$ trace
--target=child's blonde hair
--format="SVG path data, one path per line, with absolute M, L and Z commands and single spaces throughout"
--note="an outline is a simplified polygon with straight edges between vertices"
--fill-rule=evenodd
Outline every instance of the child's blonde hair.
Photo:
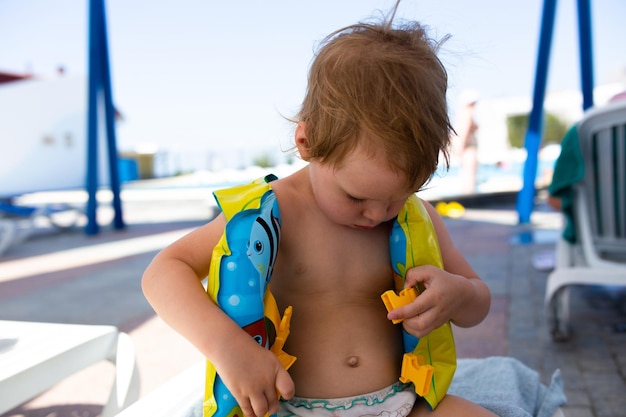
M 446 101 L 447 73 L 436 54 L 440 44 L 427 36 L 425 27 L 416 22 L 408 22 L 396 27 L 392 26 L 393 16 L 380 23 L 360 23 L 343 28 L 329 35 L 323 42 L 310 68 L 306 95 L 297 119 L 306 123 L 306 132 L 311 158 L 336 166 L 340 165 L 346 155 L 360 143 L 372 153 L 383 153 L 391 167 L 406 176 L 408 185 L 416 190 L 426 184 L 437 169 L 440 153 L 449 164 L 448 148 L 451 128 Z

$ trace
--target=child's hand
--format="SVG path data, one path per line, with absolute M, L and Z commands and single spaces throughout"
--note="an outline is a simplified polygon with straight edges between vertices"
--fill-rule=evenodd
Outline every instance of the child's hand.
M 217 371 L 225 384 L 229 389 L 245 415 L 249 417 L 264 417 L 266 413 L 275 414 L 278 410 L 279 403 L 278 398 L 279 393 L 283 398 L 289 399 L 294 395 L 295 389 L 294 383 L 289 374 L 280 363 L 274 354 L 258 345 L 246 345 L 246 348 L 234 348 L 219 364 L 215 364 Z
M 413 302 L 388 312 L 388 319 L 404 319 L 403 326 L 407 332 L 417 337 L 424 336 L 452 319 L 464 303 L 468 281 L 465 277 L 451 274 L 437 267 L 427 265 L 410 269 L 407 273 L 404 287 L 411 287 L 421 283 L 425 289 Z

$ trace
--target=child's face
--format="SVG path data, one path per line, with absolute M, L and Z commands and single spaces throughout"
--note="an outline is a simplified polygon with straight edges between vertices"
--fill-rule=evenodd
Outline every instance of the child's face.
M 309 166 L 312 186 L 316 201 L 319 207 L 330 220 L 338 224 L 358 229 L 366 230 L 395 218 L 407 199 L 414 191 L 407 189 L 405 178 L 400 174 L 392 170 L 381 156 L 377 155 L 372 156 L 358 147 L 345 157 L 339 168 L 312 160 Z

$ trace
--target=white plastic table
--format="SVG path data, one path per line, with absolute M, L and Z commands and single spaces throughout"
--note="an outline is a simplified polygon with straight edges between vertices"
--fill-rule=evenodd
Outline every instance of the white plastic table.
M 139 398 L 139 381 L 135 358 L 134 347 L 130 337 L 113 326 L 62 324 L 0 320 L 0 415 L 35 397 L 63 379 L 78 371 L 103 360 L 112 361 L 116 366 L 116 375 L 109 399 L 103 410 L 102 417 L 113 416 Z

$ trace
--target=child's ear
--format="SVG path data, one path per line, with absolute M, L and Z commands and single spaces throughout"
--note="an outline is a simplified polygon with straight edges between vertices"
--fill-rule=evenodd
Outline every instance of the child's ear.
M 295 134 L 295 143 L 298 150 L 299 155 L 303 160 L 308 161 L 310 157 L 310 151 L 308 139 L 306 133 L 306 122 L 299 122 L 296 127 Z

